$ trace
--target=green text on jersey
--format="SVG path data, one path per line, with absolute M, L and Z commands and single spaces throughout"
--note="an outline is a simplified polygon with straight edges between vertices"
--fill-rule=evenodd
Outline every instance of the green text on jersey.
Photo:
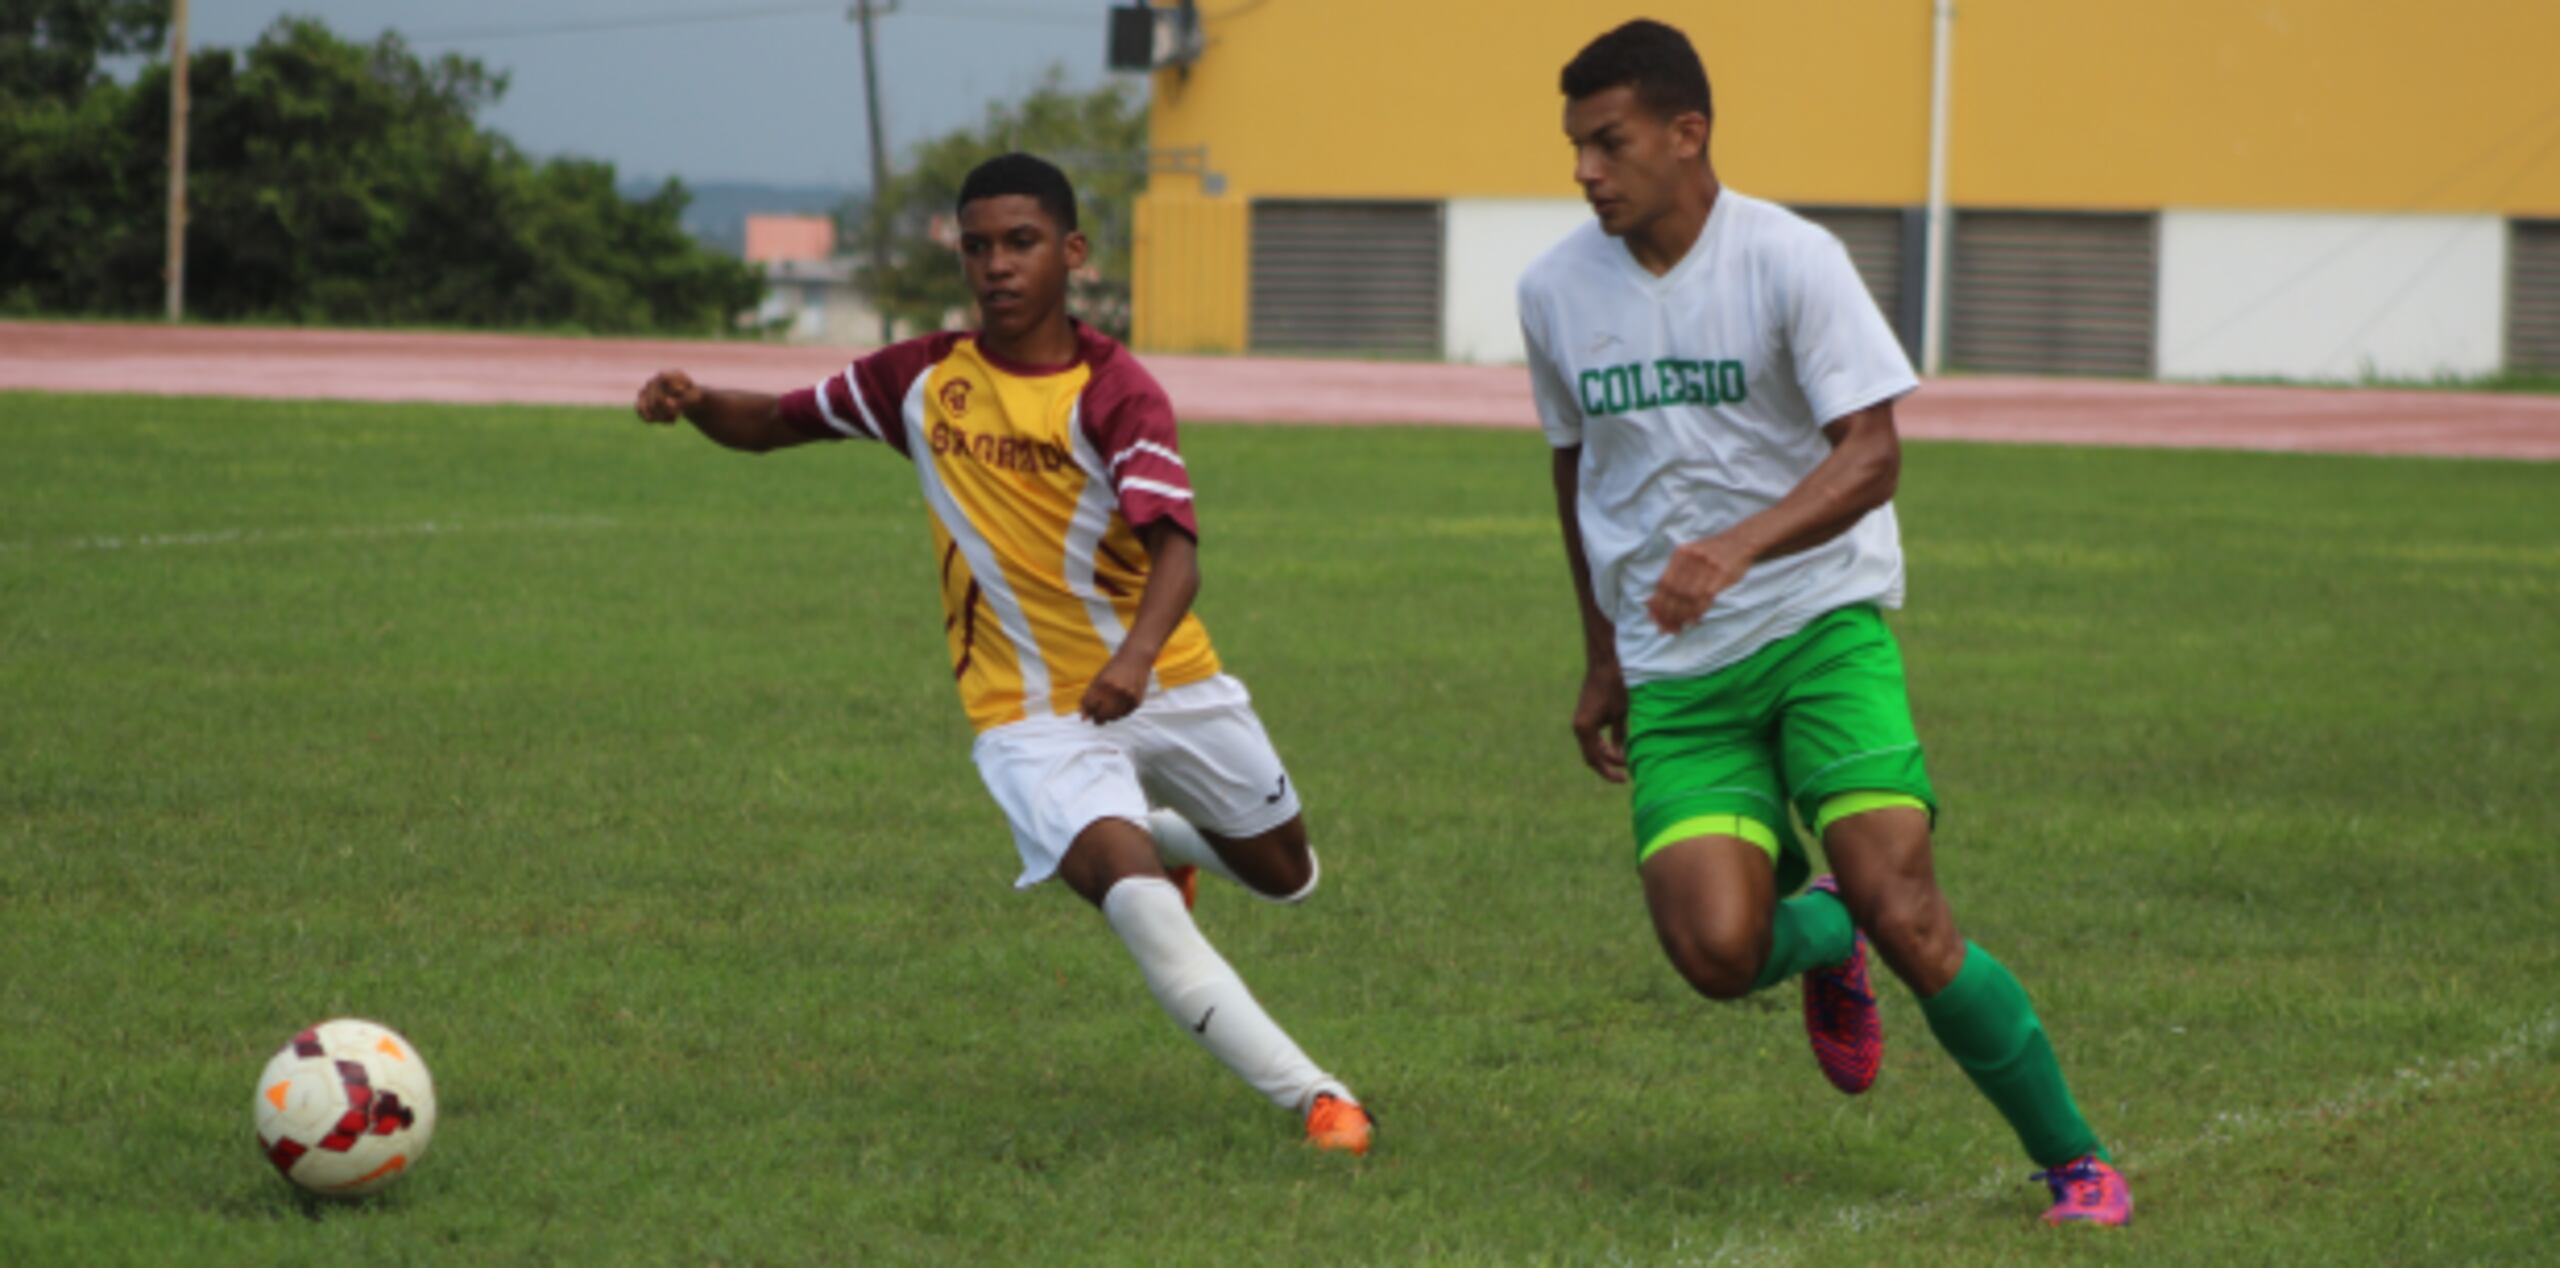
M 1577 380 L 1579 403 L 1586 416 L 1598 417 L 1681 404 L 1712 406 L 1740 403 L 1747 399 L 1747 376 L 1741 361 L 1662 358 L 1649 362 L 1635 362 L 1580 371 Z

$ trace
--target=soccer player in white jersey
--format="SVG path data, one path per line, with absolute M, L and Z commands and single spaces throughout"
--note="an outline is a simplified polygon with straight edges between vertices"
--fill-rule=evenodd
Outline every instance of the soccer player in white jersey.
M 1807 1027 L 1822 1070 L 1843 1092 L 1865 1091 L 1877 1074 L 1883 1040 L 1867 972 L 1867 940 L 1918 998 L 1933 1034 L 2016 1131 L 2054 1195 L 2046 1220 L 2124 1224 L 2132 1215 L 2128 1188 L 2074 1101 L 2025 990 L 2005 966 L 1961 935 L 1933 874 L 1930 833 L 1938 807 L 1909 714 L 1899 651 L 1879 611 L 1901 606 L 1905 579 L 1892 503 L 1900 462 L 1893 403 L 1919 384 L 1837 238 L 1780 207 L 1721 188 L 1708 155 L 1713 106 L 1704 67 L 1681 31 L 1637 20 L 1595 39 L 1562 70 L 1575 177 L 1597 215 L 1537 260 L 1520 281 L 1519 301 L 1537 405 L 1553 451 L 1554 487 L 1583 624 L 1587 669 L 1572 723 L 1587 763 L 1606 780 L 1631 783 L 1636 860 L 1655 931 L 1669 960 L 1700 994 L 1728 1000 L 1802 976 Z M 1834 873 L 1796 895 L 1809 869 L 1794 819 L 1814 832 Z
M 1318 871 L 1292 785 L 1240 682 L 1225 673 L 1191 604 L 1199 584 L 1194 498 L 1166 393 L 1124 347 L 1066 314 L 1066 280 L 1087 254 L 1068 178 L 1045 160 L 1013 153 L 972 170 L 957 197 L 961 264 L 981 311 L 979 330 L 930 334 L 876 350 L 814 387 L 783 394 L 705 389 L 679 370 L 662 372 L 641 388 L 636 409 L 650 423 L 686 419 L 716 444 L 753 453 L 837 439 L 880 442 L 913 463 L 930 513 L 952 675 L 974 728 L 976 766 L 1011 827 L 1025 889 L 1055 877 L 1098 908 L 1137 961 L 1149 989 L 1180 1027 L 1272 1102 L 1303 1115 L 1306 1139 L 1319 1148 L 1367 1153 L 1374 1121 L 1341 1082 L 1314 1064 L 1268 1015 L 1190 917 L 1197 871 L 1203 867 L 1275 902 L 1296 903 L 1315 890 Z

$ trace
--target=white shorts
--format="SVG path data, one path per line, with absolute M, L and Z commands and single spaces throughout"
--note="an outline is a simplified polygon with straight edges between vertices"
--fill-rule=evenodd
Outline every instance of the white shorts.
M 1253 836 L 1282 825 L 1300 813 L 1300 800 L 1239 679 L 1222 674 L 1149 696 L 1133 714 L 1100 727 L 1074 715 L 1034 717 L 985 731 L 974 741 L 973 758 L 990 793 L 1007 816 L 1024 868 L 1015 885 L 1025 889 L 1052 877 L 1079 833 L 1099 819 L 1120 818 L 1144 828 L 1151 804 L 1169 808 L 1203 831 L 1233 839 Z

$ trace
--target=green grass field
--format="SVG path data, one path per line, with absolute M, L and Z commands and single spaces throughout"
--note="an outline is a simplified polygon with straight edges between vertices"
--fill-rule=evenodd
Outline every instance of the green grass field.
M 2030 985 L 2083 1103 L 2134 1179 L 2141 1216 L 2129 1231 L 2046 1230 L 2014 1140 L 1889 989 L 1887 1069 L 1872 1095 L 1839 1098 L 1805 1056 L 1791 991 L 1720 1007 L 1690 996 L 1654 949 L 1630 866 L 1622 797 L 1581 770 L 1565 725 L 1579 664 L 1540 440 L 1526 432 L 1193 428 L 1186 442 L 1204 505 L 1204 616 L 1306 790 L 1326 888 L 1299 910 L 1204 885 L 1200 921 L 1285 1025 L 1379 1108 L 1385 1133 L 1368 1160 L 1321 1156 L 1162 1017 L 1100 919 L 1059 889 L 1015 895 L 1010 842 L 976 780 L 942 652 L 922 509 L 905 464 L 851 445 L 750 460 L 606 410 L 460 409 L 0 395 L 0 1263 L 1457 1263 L 2546 1262 L 2560 1227 L 2560 509 L 2560 465 L 1931 445 L 1908 451 L 1900 506 L 1915 580 L 1901 630 L 1946 815 L 1938 864 L 1962 922 Z M 424 1165 L 377 1201 L 308 1208 L 259 1159 L 248 1115 L 259 1065 L 298 1026 L 346 1012 L 402 1027 L 435 1068 L 444 1118 Z

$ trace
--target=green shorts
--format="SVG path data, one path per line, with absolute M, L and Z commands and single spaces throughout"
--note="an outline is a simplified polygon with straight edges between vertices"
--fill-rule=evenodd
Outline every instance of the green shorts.
M 1935 818 L 1938 806 L 1911 718 L 1898 646 L 1875 607 L 1858 604 L 1831 612 L 1735 664 L 1701 677 L 1646 682 L 1630 689 L 1628 752 L 1638 862 L 1673 841 L 1706 835 L 1737 835 L 1769 850 L 1778 868 L 1779 893 L 1793 892 L 1810 869 L 1789 812 L 1818 834 L 1831 820 L 1875 806 L 1917 804 Z

